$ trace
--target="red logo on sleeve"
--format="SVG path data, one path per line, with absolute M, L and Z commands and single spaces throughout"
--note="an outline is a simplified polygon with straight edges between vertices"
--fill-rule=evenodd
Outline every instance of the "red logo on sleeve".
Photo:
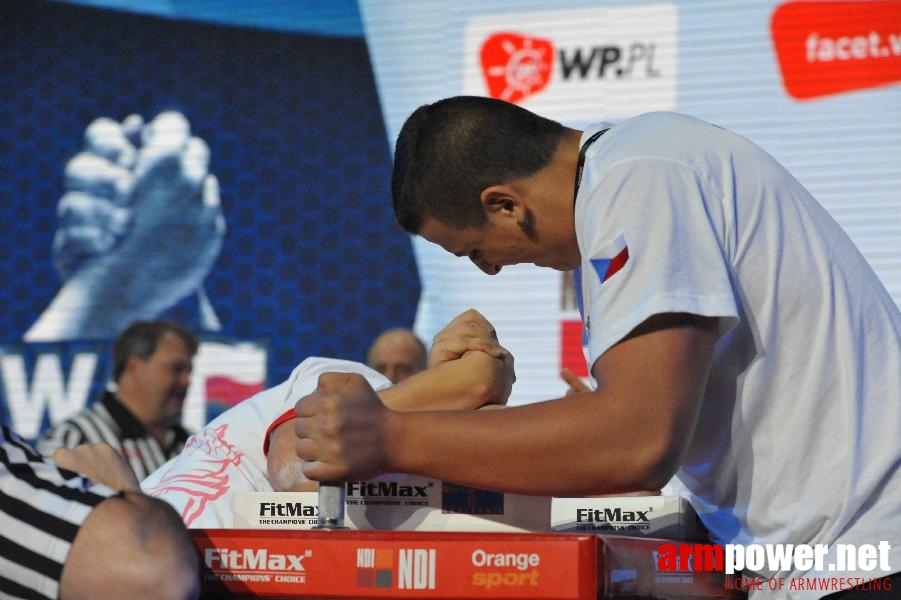
M 548 85 L 552 72 L 554 51 L 553 44 L 549 40 L 512 33 L 497 33 L 490 36 L 482 46 L 480 55 L 483 73 L 488 91 L 491 97 L 515 103 L 542 90 Z
M 771 33 L 785 88 L 788 94 L 797 99 L 804 100 L 844 92 L 881 86 L 901 81 L 901 0 L 845 1 L 827 1 L 794 1 L 783 4 L 776 9 L 771 19 Z

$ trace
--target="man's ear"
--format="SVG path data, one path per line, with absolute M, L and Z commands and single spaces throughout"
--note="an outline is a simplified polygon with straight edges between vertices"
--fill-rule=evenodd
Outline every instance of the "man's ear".
M 126 361 L 122 374 L 123 375 L 131 373 L 136 373 L 142 364 L 146 362 L 146 361 L 137 356 L 130 356 Z
M 485 188 L 482 192 L 480 198 L 483 205 L 488 214 L 497 213 L 503 216 L 510 216 L 519 217 L 523 207 L 522 203 L 516 192 L 511 187 L 504 185 L 496 185 Z

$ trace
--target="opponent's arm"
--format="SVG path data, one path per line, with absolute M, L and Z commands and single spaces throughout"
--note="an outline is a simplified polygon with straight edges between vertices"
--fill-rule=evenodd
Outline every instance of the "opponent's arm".
M 378 396 L 387 407 L 398 412 L 423 411 L 472 410 L 487 404 L 505 404 L 511 392 L 514 378 L 512 355 L 507 354 L 502 358 L 495 358 L 481 351 L 468 351 L 456 360 L 442 363 L 416 374 L 391 387 L 378 392 Z
M 303 461 L 296 455 L 295 448 L 294 419 L 283 422 L 270 432 L 267 458 L 267 473 L 269 481 L 274 491 L 279 492 L 311 492 L 318 490 L 318 482 L 308 479 L 304 474 L 302 469 Z
M 512 355 L 499 344 L 493 328 L 487 320 L 474 309 L 459 315 L 436 335 L 432 343 L 430 366 L 427 370 L 416 374 L 393 386 L 377 393 L 378 398 L 390 409 L 400 411 L 448 410 L 470 410 L 487 405 L 502 406 L 509 396 L 515 378 Z M 315 491 L 319 484 L 304 477 L 301 461 L 295 452 L 294 421 L 285 421 L 272 430 L 269 436 L 267 459 L 267 472 L 274 491 Z
M 464 410 L 475 409 L 487 404 L 505 404 L 510 394 L 515 380 L 514 363 L 512 355 L 500 345 L 494 328 L 487 319 L 476 310 L 470 309 L 457 316 L 434 337 L 429 354 L 429 368 L 377 394 L 388 408 L 399 411 Z

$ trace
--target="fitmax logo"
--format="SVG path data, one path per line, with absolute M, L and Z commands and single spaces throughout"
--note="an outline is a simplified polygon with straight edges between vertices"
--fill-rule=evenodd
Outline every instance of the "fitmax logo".
M 305 505 L 299 502 L 289 503 L 283 503 L 265 502 L 259 504 L 259 517 L 316 517 L 319 513 L 319 506 Z
M 256 549 L 246 548 L 240 549 L 218 548 L 207 548 L 204 553 L 205 564 L 212 570 L 245 571 L 257 571 L 264 570 L 280 572 L 305 572 L 303 561 L 313 555 L 311 550 L 307 550 L 301 554 L 289 554 L 271 553 L 266 549 Z
M 348 483 L 347 492 L 348 496 L 389 497 L 419 497 L 423 498 L 427 497 L 427 490 L 434 485 L 432 482 L 422 486 L 412 485 L 401 485 L 396 482 L 389 482 L 381 481 L 375 482 L 360 481 Z
M 576 512 L 577 522 L 596 522 L 619 523 L 649 522 L 648 514 L 652 510 L 642 511 L 624 511 L 619 508 L 609 509 L 611 508 L 599 509 L 578 508 Z

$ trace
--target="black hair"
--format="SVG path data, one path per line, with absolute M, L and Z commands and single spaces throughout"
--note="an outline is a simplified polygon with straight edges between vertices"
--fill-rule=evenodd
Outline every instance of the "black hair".
M 479 198 L 486 187 L 531 176 L 549 163 L 566 131 L 560 123 L 540 116 L 517 105 L 486 97 L 458 96 L 421 106 L 408 117 L 396 141 L 392 182 L 392 193 L 395 216 L 400 226 L 408 232 L 418 234 L 426 216 L 457 229 L 484 226 L 488 218 Z
M 194 356 L 198 349 L 198 340 L 191 332 L 181 325 L 175 322 L 163 319 L 145 320 L 132 322 L 116 339 L 113 345 L 113 380 L 117 382 L 125 369 L 129 358 L 136 357 L 146 360 L 156 351 L 159 341 L 165 334 L 170 333 L 177 335 L 184 343 L 189 353 Z

